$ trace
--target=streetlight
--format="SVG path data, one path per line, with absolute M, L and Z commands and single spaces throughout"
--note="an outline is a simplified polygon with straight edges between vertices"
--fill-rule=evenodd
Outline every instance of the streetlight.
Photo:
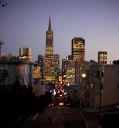
M 86 74 L 84 73 L 82 73 L 82 77 L 85 78 L 86 76 Z
M 85 84 L 86 80 L 85 78 L 87 77 L 86 73 L 82 73 L 81 76 L 80 81 L 81 85 L 80 90 L 80 109 L 82 106 L 82 104 L 84 100 L 84 95 L 83 97 L 84 93 L 84 86 L 86 83 Z

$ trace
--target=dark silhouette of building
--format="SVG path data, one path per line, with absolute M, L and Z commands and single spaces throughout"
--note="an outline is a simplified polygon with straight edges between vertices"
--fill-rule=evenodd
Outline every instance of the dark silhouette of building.
M 113 64 L 118 64 L 119 66 L 119 60 L 115 60 L 114 59 Z

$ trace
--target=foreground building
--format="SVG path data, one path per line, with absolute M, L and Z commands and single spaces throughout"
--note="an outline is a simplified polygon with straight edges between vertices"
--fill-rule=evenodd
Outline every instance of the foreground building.
M 89 102 L 90 106 L 92 106 L 96 108 L 107 106 L 119 103 L 119 65 L 117 64 L 108 65 L 92 64 L 91 66 L 90 64 L 88 77 L 89 78 L 88 81 L 89 81 L 88 84 L 84 85 L 86 86 L 87 94 L 85 93 L 86 97 L 87 96 L 86 100 Z
M 0 86 L 2 86 L 7 87 L 12 85 L 16 83 L 14 82 L 20 82 L 18 83 L 22 86 L 25 86 L 27 89 L 29 86 L 33 86 L 34 82 L 33 77 L 33 63 L 25 61 L 20 60 L 16 57 L 13 57 L 9 58 L 6 56 L 1 56 L 0 59 Z

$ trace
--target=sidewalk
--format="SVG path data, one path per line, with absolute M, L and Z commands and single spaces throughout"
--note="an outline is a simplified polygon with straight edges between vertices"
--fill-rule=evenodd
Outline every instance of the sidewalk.
M 81 110 L 83 115 L 84 115 L 84 120 L 86 124 L 87 128 L 101 128 L 100 124 L 101 125 L 102 124 L 105 125 L 103 123 L 105 122 L 106 125 L 106 121 L 109 120 L 113 122 L 115 122 L 113 121 L 117 122 L 119 121 L 114 121 L 119 117 L 119 110 L 114 110 L 109 108 L 111 107 L 105 107 L 101 109 L 101 113 L 100 114 L 99 109 L 89 108 L 84 108 Z M 113 119 L 114 117 L 115 119 L 115 120 Z
M 87 107 L 80 110 L 83 112 L 98 112 L 98 109 L 90 107 Z

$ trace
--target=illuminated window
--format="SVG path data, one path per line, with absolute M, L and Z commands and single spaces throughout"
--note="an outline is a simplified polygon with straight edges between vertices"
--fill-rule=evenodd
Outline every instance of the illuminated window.
M 16 72 L 19 73 L 24 73 L 28 71 L 27 67 L 25 70 L 25 66 L 22 66 L 20 65 L 16 67 Z
M 20 67 L 18 65 L 16 68 L 16 72 L 19 73 L 20 71 Z
M 25 67 L 24 66 L 20 66 L 20 71 L 21 73 L 25 73 Z

